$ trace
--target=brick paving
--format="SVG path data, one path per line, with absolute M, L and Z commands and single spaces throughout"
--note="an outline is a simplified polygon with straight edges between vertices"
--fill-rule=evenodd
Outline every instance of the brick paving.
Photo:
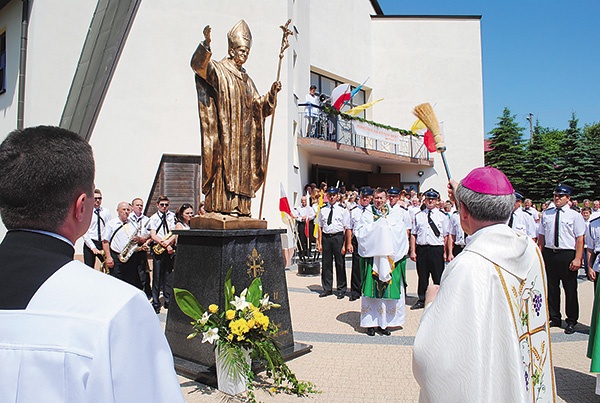
M 412 345 L 423 310 L 412 311 L 407 307 L 406 323 L 402 329 L 392 329 L 392 335 L 368 337 L 359 325 L 360 301 L 338 300 L 333 296 L 318 299 L 318 294 L 321 289 L 319 276 L 299 276 L 293 266 L 286 272 L 295 341 L 311 344 L 313 348 L 311 352 L 288 362 L 289 366 L 299 379 L 312 381 L 321 392 L 303 399 L 293 396 L 279 394 L 272 396 L 263 390 L 256 389 L 257 400 L 265 402 L 295 402 L 299 401 L 322 402 L 418 402 L 419 387 L 412 375 Z M 593 284 L 581 277 L 579 286 L 580 320 L 574 335 L 565 335 L 562 329 L 551 328 L 552 351 L 559 402 L 600 402 L 600 398 L 595 395 L 595 376 L 589 373 L 589 359 L 585 358 L 593 298 Z M 237 402 L 244 401 L 242 397 L 230 397 L 213 388 L 182 377 L 178 377 L 187 403 L 212 402 Z M 407 306 L 416 300 L 417 275 L 413 261 L 407 263 L 407 280 L 409 284 Z M 163 309 L 160 318 L 164 322 L 165 314 Z M 350 276 L 349 264 L 347 264 L 348 280 Z

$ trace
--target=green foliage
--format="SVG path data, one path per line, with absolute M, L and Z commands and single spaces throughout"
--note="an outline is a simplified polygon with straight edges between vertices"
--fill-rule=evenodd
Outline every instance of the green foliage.
M 568 123 L 568 128 L 564 130 L 546 128 L 536 122 L 532 137 L 529 142 L 522 140 L 524 129 L 515 122 L 515 115 L 511 115 L 510 110 L 506 107 L 495 128 L 489 133 L 491 150 L 486 155 L 486 164 L 502 170 L 508 177 L 515 188 L 537 203 L 550 199 L 554 187 L 561 182 L 573 186 L 576 191 L 574 197 L 580 201 L 585 198 L 600 199 L 600 176 L 595 173 L 596 161 L 600 160 L 600 124 L 596 123 L 580 128 L 574 113 Z
M 247 377 L 248 398 L 249 402 L 255 402 L 253 387 L 254 373 L 244 356 L 248 350 L 252 359 L 263 364 L 269 377 L 273 379 L 273 387 L 269 388 L 272 393 L 286 392 L 303 396 L 309 393 L 318 393 L 312 383 L 299 381 L 284 361 L 275 339 L 279 328 L 263 312 L 280 307 L 280 305 L 269 301 L 268 294 L 263 294 L 262 282 L 259 277 L 255 278 L 249 287 L 236 296 L 231 279 L 232 268 L 227 273 L 224 286 L 225 310 L 212 303 L 206 311 L 188 290 L 174 288 L 176 303 L 185 314 L 194 320 L 191 323 L 193 331 L 187 338 L 191 339 L 201 334 L 204 342 L 215 343 L 219 353 L 223 356 L 225 369 L 232 377 L 239 377 L 240 373 Z

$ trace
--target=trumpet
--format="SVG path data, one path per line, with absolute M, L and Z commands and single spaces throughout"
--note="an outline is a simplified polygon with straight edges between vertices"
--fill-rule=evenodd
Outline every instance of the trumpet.
M 155 255 L 161 255 L 167 249 L 160 244 L 161 243 L 156 243 L 152 248 Z M 164 239 L 164 241 L 170 242 L 174 235 L 172 232 L 169 232 Z

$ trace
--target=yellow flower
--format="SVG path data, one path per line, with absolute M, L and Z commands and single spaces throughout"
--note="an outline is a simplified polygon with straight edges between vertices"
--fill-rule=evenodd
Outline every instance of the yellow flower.
M 265 330 L 267 330 L 269 323 L 269 317 L 259 312 L 254 313 L 254 318 L 257 324 Z
M 218 306 L 215 304 L 211 304 L 208 309 L 209 309 L 209 312 L 213 314 L 217 313 L 218 309 Z
M 238 336 L 238 340 L 240 340 L 240 338 L 239 337 L 248 332 L 250 329 L 247 322 L 244 318 L 239 319 L 231 321 L 229 324 L 229 328 L 230 328 L 232 334 Z
M 254 305 L 250 302 L 248 304 L 250 309 L 253 310 L 255 309 Z
M 230 320 L 234 319 L 235 315 L 235 311 L 233 310 L 228 310 L 226 313 L 226 319 L 228 320 Z
M 227 336 L 228 340 L 232 341 L 234 337 L 234 335 L 232 334 L 230 334 Z
M 247 321 L 247 324 L 250 329 L 254 328 L 256 323 L 254 319 L 251 319 Z

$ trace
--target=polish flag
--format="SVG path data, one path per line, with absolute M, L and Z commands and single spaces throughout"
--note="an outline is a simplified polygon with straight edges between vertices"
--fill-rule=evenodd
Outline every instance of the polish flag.
M 279 209 L 282 215 L 282 218 L 284 218 L 284 214 L 286 214 L 291 217 L 293 215 L 292 214 L 289 202 L 285 192 L 283 184 L 280 181 L 280 194 Z
M 416 134 L 423 135 L 424 137 L 424 144 L 429 151 L 430 152 L 436 152 L 437 150 L 433 134 L 419 118 L 412 124 L 411 131 Z
M 351 91 L 350 84 L 342 84 L 333 89 L 331 96 L 331 100 L 333 107 L 339 111 L 344 103 L 351 99 Z

